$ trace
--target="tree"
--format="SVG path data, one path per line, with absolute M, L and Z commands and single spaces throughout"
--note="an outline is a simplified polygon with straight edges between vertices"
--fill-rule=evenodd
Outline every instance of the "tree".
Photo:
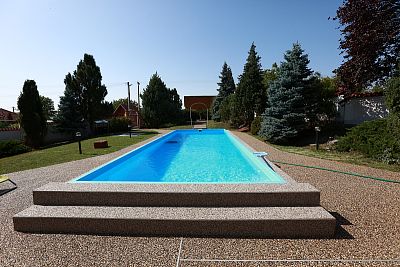
M 56 113 L 54 106 L 54 103 L 52 99 L 48 97 L 42 96 L 40 96 L 40 99 L 42 104 L 43 112 L 46 118 L 46 120 L 52 120 L 54 117 Z
M 98 117 L 102 119 L 106 119 L 112 117 L 114 110 L 113 103 L 106 101 L 102 101 L 100 104 L 100 110 L 97 115 L 98 115 Z
M 385 96 L 386 104 L 390 112 L 390 113 L 387 119 L 388 123 L 389 131 L 396 137 L 399 148 L 400 146 L 400 74 L 400 63 L 399 66 L 399 71 L 395 76 L 388 80 L 384 90 Z
M 271 67 L 271 69 L 265 69 L 263 73 L 263 83 L 266 89 L 267 88 L 268 88 L 272 82 L 276 80 L 277 79 L 278 71 L 278 67 L 277 63 L 273 63 Z
M 127 105 L 128 101 L 128 98 L 119 98 L 121 99 L 113 100 L 112 103 L 114 110 L 117 109 L 120 104 Z M 130 100 L 130 107 L 135 107 L 133 106 L 137 107 L 138 105 L 136 101 L 132 100 Z
M 343 5 L 338 8 L 336 16 L 334 19 L 338 19 L 341 26 L 341 32 L 340 47 L 344 56 L 344 62 L 336 71 L 338 76 L 343 84 L 343 94 L 349 94 L 355 91 L 359 91 L 375 83 L 382 83 L 392 76 L 400 59 L 400 4 L 399 0 L 344 0 Z
M 239 77 L 239 82 L 235 94 L 235 98 L 233 110 L 233 116 L 239 115 L 240 116 L 232 119 L 240 121 L 237 122 L 250 125 L 254 118 L 254 114 L 260 115 L 265 111 L 266 97 L 266 91 L 263 82 L 263 77 L 260 60 L 262 58 L 257 55 L 254 43 L 251 46 L 243 72 Z
M 305 81 L 304 92 L 304 106 L 307 123 L 308 128 L 312 128 L 316 126 L 320 126 L 324 123 L 328 122 L 336 113 L 335 106 L 333 100 L 335 96 L 336 87 L 335 84 L 335 78 L 325 77 L 321 77 L 320 73 L 314 73 Z
M 68 73 L 64 81 L 66 87 L 65 89 L 64 96 L 60 98 L 59 113 L 58 119 L 63 126 L 71 130 L 88 126 L 93 130 L 94 120 L 101 118 L 104 105 L 104 98 L 107 94 L 107 89 L 102 83 L 102 76 L 100 70 L 95 61 L 92 55 L 85 54 L 84 59 L 80 61 L 72 75 Z M 70 109 L 74 107 L 74 111 Z
M 82 108 L 82 98 L 81 89 L 77 81 L 69 72 L 64 80 L 65 86 L 64 96 L 60 97 L 59 109 L 55 120 L 60 128 L 64 131 L 69 132 L 74 132 L 84 128 L 84 120 Z
M 221 116 L 220 111 L 222 102 L 230 95 L 234 93 L 236 87 L 234 81 L 232 74 L 231 68 L 228 66 L 226 62 L 224 62 L 221 73 L 219 77 L 221 82 L 217 83 L 219 87 L 217 90 L 218 90 L 218 94 L 213 104 L 213 109 L 212 107 L 213 112 L 212 119 L 217 121 L 221 120 Z
M 18 99 L 18 108 L 20 111 L 20 120 L 21 126 L 24 130 L 26 135 L 25 138 L 26 144 L 33 147 L 39 147 L 42 143 L 47 130 L 46 123 L 46 118 L 43 109 L 42 104 L 37 87 L 35 80 L 26 80 L 23 87 L 22 91 Z
M 179 119 L 181 111 L 182 102 L 178 94 L 176 89 L 172 89 L 167 88 L 165 84 L 158 75 L 156 72 L 150 79 L 149 83 L 146 88 L 141 95 L 143 107 L 142 112 L 143 119 L 147 127 L 151 127 L 158 128 L 163 125 L 167 123 L 175 123 Z
M 308 67 L 309 62 L 308 57 L 301 48 L 300 44 L 296 43 L 291 50 L 287 51 L 284 56 L 285 62 L 282 62 L 278 71 L 278 78 L 271 83 L 269 90 L 268 105 L 263 116 L 263 120 L 261 126 L 260 135 L 273 143 L 287 143 L 292 139 L 298 136 L 306 127 L 306 119 L 305 104 L 306 100 L 304 96 L 306 88 L 309 86 L 309 78 L 312 72 Z

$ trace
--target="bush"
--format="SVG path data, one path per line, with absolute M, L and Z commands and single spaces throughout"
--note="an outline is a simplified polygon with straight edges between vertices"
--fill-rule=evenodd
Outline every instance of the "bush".
M 346 135 L 339 139 L 337 146 L 338 151 L 357 151 L 371 158 L 377 159 L 389 164 L 396 163 L 400 163 L 400 141 L 394 137 L 391 129 L 388 125 L 388 119 L 381 119 L 377 120 L 365 122 L 351 129 Z
M 262 118 L 261 116 L 257 116 L 253 121 L 251 124 L 251 130 L 250 128 L 251 134 L 256 135 L 258 134 L 261 128 L 261 124 Z
M 112 118 L 109 122 L 109 130 L 114 133 L 117 132 L 127 132 L 128 130 L 128 125 L 131 123 L 129 119 L 124 117 L 120 118 Z
M 8 141 L 0 141 L 0 158 L 19 154 L 31 151 L 31 148 L 25 145 L 20 141 L 14 140 L 10 140 Z

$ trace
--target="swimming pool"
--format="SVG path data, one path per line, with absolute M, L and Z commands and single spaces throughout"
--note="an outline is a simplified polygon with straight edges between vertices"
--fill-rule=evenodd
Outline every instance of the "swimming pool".
M 107 182 L 120 183 L 206 183 L 276 183 L 280 184 L 287 182 L 275 172 L 261 159 L 257 157 L 228 131 L 221 129 L 208 129 L 206 130 L 176 130 L 93 170 L 71 181 L 77 183 L 98 182 L 103 183 Z

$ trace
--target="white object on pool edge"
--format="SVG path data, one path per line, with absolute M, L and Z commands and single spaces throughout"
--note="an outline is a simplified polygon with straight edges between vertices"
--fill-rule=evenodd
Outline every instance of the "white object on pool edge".
M 266 152 L 254 152 L 252 153 L 258 157 L 268 156 L 268 153 Z

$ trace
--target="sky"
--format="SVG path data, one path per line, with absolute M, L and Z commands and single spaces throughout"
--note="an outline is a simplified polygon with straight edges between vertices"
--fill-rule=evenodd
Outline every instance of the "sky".
M 327 19 L 333 17 L 342 0 L 151 0 L 134 1 L 110 0 L 0 0 L 0 107 L 10 110 L 17 105 L 17 100 L 26 79 L 35 79 L 40 94 L 52 98 L 57 108 L 59 98 L 64 92 L 64 77 L 69 72 L 73 72 L 85 53 L 93 55 L 102 72 L 103 82 L 107 87 L 108 93 L 105 99 L 109 101 L 127 96 L 127 80 L 133 84 L 132 99 L 137 100 L 137 80 L 142 92 L 153 73 L 157 72 L 169 88 L 176 88 L 181 97 L 185 95 L 217 95 L 217 84 L 224 60 L 231 68 L 236 82 L 243 69 L 252 41 L 256 46 L 256 50 L 261 57 L 262 68 L 270 68 L 273 63 L 283 61 L 283 54 L 297 41 L 309 56 L 311 68 L 325 76 L 331 76 L 333 70 L 341 64 L 342 58 L 338 49 L 340 35 L 337 22 Z

